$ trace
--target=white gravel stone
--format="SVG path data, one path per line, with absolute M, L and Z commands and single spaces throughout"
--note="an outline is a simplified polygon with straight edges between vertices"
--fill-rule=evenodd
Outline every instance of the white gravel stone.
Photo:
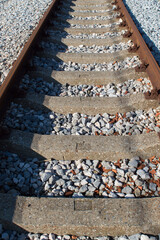
M 150 240 L 149 236 L 142 234 L 141 236 L 141 240 Z
M 123 185 L 124 184 L 119 181 L 117 179 L 114 184 L 115 184 L 116 187 L 120 187 L 118 186 L 122 187 Z
M 126 193 L 125 198 L 134 198 L 136 196 L 133 194 L 127 194 Z

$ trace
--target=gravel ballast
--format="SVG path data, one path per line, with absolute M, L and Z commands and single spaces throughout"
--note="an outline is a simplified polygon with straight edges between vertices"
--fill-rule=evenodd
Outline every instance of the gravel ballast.
M 33 158 L 22 159 L 18 157 L 18 155 L 5 152 L 0 152 L 1 161 L 0 163 L 1 183 L 0 187 L 2 192 L 15 195 L 35 196 L 70 197 L 98 197 L 121 198 L 130 198 L 152 196 L 156 197 L 160 195 L 160 160 L 154 156 L 148 159 L 140 159 L 138 156 L 131 159 L 120 159 L 114 163 L 105 161 L 93 160 L 95 161 L 82 159 L 75 161 L 64 161 L 62 160 L 58 161 L 54 159 L 47 161 L 40 161 L 36 158 L 32 159 Z
M 64 32 L 58 31 L 58 30 L 56 31 L 51 29 L 47 29 L 46 32 L 49 35 L 55 37 L 56 35 L 62 37 L 62 38 L 79 39 L 106 39 L 110 37 L 111 38 L 112 36 L 112 38 L 120 36 L 125 33 L 125 30 L 123 30 L 119 32 L 106 32 L 102 34 L 95 33 L 91 34 L 87 34 L 79 33 L 75 35 Z
M 118 113 L 115 115 L 113 115 L 106 113 L 94 115 L 89 115 L 77 113 L 69 114 L 66 115 L 53 112 L 43 112 L 42 110 L 36 111 L 32 109 L 27 108 L 23 108 L 22 106 L 15 103 L 12 103 L 9 109 L 6 113 L 5 119 L 3 124 L 9 127 L 35 133 L 44 134 L 51 135 L 49 134 L 58 135 L 100 135 L 104 136 L 117 135 L 132 135 L 148 133 L 152 131 L 160 132 L 160 113 L 158 109 L 151 109 L 146 112 L 143 110 L 139 110 L 123 113 L 125 114 Z
M 160 234 L 156 236 L 157 235 L 151 235 L 141 234 L 141 233 L 129 236 L 122 236 L 113 238 L 108 236 L 94 237 L 91 238 L 87 236 L 80 236 L 62 235 L 57 235 L 53 233 L 48 234 L 32 233 L 19 233 L 15 231 L 8 230 L 3 228 L 3 227 L 0 223 L 0 238 L 4 240 L 92 240 L 90 239 L 95 240 L 160 240 Z
M 62 18 L 66 19 L 81 20 L 106 20 L 116 18 L 118 14 L 116 13 L 113 14 L 108 16 L 85 16 L 87 17 L 76 16 L 68 14 L 68 16 L 66 13 L 66 15 L 62 13 L 56 13 L 56 16 Z
M 51 96 L 59 96 L 64 97 L 68 96 L 72 97 L 76 96 L 91 97 L 119 97 L 126 96 L 132 94 L 140 93 L 151 92 L 152 88 L 151 83 L 147 78 L 131 79 L 122 83 L 117 84 L 113 83 L 111 83 L 107 85 L 72 85 L 74 86 L 67 84 L 62 85 L 58 83 L 50 82 L 52 83 L 46 82 L 41 77 L 37 78 L 33 78 L 29 77 L 30 76 L 26 74 L 23 78 L 20 85 L 20 89 L 22 89 L 25 91 L 34 93 L 34 92 Z
M 118 14 L 112 14 L 114 15 L 104 16 L 93 16 L 83 17 L 77 16 L 72 19 L 74 20 L 106 20 L 115 18 L 117 15 Z
M 57 28 L 61 27 L 66 28 L 68 27 L 73 28 L 83 29 L 92 28 L 92 29 L 97 28 L 112 28 L 110 27 L 114 28 L 114 27 L 119 25 L 122 22 L 121 18 L 119 21 L 114 23 L 108 24 L 89 24 L 85 25 L 81 24 L 74 24 L 70 23 L 72 24 L 66 22 L 62 22 L 54 20 L 55 21 L 50 21 L 51 24 Z
M 145 0 L 131 0 L 133 1 L 127 0 L 123 0 L 137 27 L 141 33 L 145 41 L 148 45 L 153 55 L 157 61 L 160 66 L 160 26 L 159 22 L 160 12 L 160 1 L 158 0 L 149 0 L 151 1 Z
M 81 10 L 77 9 L 73 11 L 75 12 L 88 13 L 102 13 L 111 12 L 115 9 L 114 5 L 112 9 L 104 9 L 100 10 L 102 9 L 98 10 L 100 9 L 96 10 L 85 10 L 79 9 Z M 59 9 L 62 11 L 66 11 L 66 8 L 67 10 L 69 9 L 70 11 L 70 6 L 68 6 L 68 9 L 67 9 L 67 5 L 66 7 L 60 7 Z
M 61 52 L 72 53 L 114 53 L 114 52 L 126 50 L 133 46 L 133 45 L 132 41 L 128 41 L 127 43 L 123 42 L 118 43 L 120 44 L 107 45 L 103 45 L 99 46 L 100 45 L 95 45 L 95 44 L 91 46 L 83 45 L 74 46 L 70 45 L 66 47 L 62 45 L 58 44 L 55 44 L 50 42 L 46 42 L 42 41 L 39 45 L 43 48 L 44 51 L 51 50 L 57 52 L 57 50 Z
M 100 46 L 94 45 L 90 46 L 80 45 L 76 47 L 74 46 L 69 46 L 67 50 L 65 51 L 68 53 L 111 53 L 119 51 L 122 51 L 128 49 L 132 46 L 132 43 L 130 41 L 127 43 L 123 43 L 123 42 L 118 44 L 114 44 L 110 46 Z
M 11 68 L 13 63 L 17 58 L 32 32 L 38 24 L 44 13 L 52 2 L 52 0 L 40 0 L 24 1 L 11 0 L 7 1 L 1 1 L 0 6 L 1 25 L 0 28 L 0 84 L 3 82 L 8 73 Z
M 135 67 L 140 65 L 141 62 L 138 56 L 128 57 L 126 58 L 122 61 L 114 61 L 107 63 L 106 62 L 100 63 L 87 64 L 83 64 L 75 62 L 67 61 L 69 62 L 57 61 L 56 59 L 52 58 L 47 58 L 35 56 L 30 60 L 30 66 L 33 67 L 42 67 L 49 70 L 64 71 L 116 71 L 124 69 L 135 68 Z

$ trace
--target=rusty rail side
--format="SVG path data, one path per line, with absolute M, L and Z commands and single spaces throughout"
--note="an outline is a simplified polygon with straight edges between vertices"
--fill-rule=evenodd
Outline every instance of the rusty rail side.
M 146 70 L 147 73 L 152 83 L 153 87 L 157 88 L 159 91 L 160 87 L 160 69 L 158 65 L 151 52 L 147 46 L 143 38 L 137 28 L 131 17 L 126 8 L 123 2 L 123 0 L 117 0 L 117 7 L 118 5 L 120 9 L 119 11 L 123 14 L 128 26 L 128 30 L 132 33 L 131 37 L 134 43 L 136 43 L 139 48 L 137 52 L 139 55 L 142 61 L 149 65 L 148 66 Z
M 1 118 L 10 100 L 14 94 L 15 88 L 16 83 L 18 82 L 25 72 L 25 66 L 34 49 L 34 47 L 40 36 L 48 20 L 58 1 L 59 0 L 53 0 L 49 7 L 44 14 L 39 23 L 31 35 L 21 52 L 16 61 L 14 62 L 13 66 L 10 71 L 6 78 L 0 87 L 0 116 Z

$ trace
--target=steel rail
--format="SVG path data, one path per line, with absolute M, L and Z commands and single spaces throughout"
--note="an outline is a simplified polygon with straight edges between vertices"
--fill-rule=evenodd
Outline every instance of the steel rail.
M 155 88 L 158 90 L 160 90 L 160 69 L 157 63 L 148 47 L 139 31 L 136 26 L 130 15 L 125 6 L 123 2 L 123 0 L 117 0 L 117 4 L 119 7 L 120 8 L 119 11 L 123 14 L 128 26 L 128 30 L 132 33 L 131 38 L 136 45 L 139 46 L 139 47 L 137 51 L 142 61 L 143 61 L 148 65 L 146 69 L 146 71 L 154 88 Z
M 45 12 L 43 16 L 40 20 L 37 26 L 29 38 L 21 52 L 17 59 L 14 63 L 12 67 L 4 81 L 0 87 L 0 116 L 1 118 L 6 108 L 7 104 L 12 97 L 15 91 L 15 87 L 18 82 L 25 72 L 25 66 L 33 51 L 38 39 L 40 36 L 50 16 L 58 1 L 59 0 L 53 0 L 49 7 Z

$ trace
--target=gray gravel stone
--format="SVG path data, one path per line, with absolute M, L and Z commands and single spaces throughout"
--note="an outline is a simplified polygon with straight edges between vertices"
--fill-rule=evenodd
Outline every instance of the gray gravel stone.
M 153 183 L 149 183 L 149 189 L 152 191 L 156 191 L 157 187 L 157 185 Z
M 4 232 L 6 233 L 2 233 L 2 239 L 5 240 L 9 240 L 9 236 L 8 233 Z
M 140 197 L 141 193 L 140 189 L 138 187 L 135 191 L 135 195 L 136 197 Z
M 133 167 L 137 168 L 139 160 L 139 158 L 135 158 L 131 159 L 131 160 L 128 165 L 131 167 Z
M 140 234 L 137 234 L 129 236 L 129 240 L 140 240 L 141 235 Z
M 122 193 L 131 194 L 132 193 L 132 189 L 128 186 L 123 188 Z

